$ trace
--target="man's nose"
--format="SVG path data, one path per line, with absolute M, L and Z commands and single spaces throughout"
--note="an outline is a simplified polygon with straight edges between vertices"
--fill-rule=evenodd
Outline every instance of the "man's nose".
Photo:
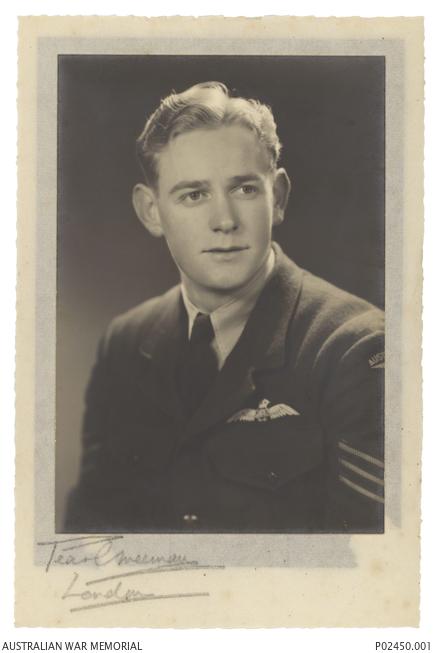
M 223 196 L 221 197 L 217 197 L 213 203 L 209 222 L 210 228 L 214 231 L 230 232 L 236 230 L 239 226 L 237 214 L 229 198 Z

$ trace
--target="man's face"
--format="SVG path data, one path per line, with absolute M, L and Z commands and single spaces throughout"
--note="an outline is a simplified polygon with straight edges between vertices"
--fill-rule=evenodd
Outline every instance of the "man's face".
M 270 251 L 272 224 L 282 220 L 283 212 L 277 197 L 277 173 L 271 172 L 269 159 L 265 148 L 252 131 L 240 126 L 225 126 L 214 129 L 200 129 L 177 136 L 160 153 L 158 161 L 158 191 L 155 195 L 156 215 L 173 257 L 193 300 L 197 297 L 227 295 L 250 281 L 265 261 Z

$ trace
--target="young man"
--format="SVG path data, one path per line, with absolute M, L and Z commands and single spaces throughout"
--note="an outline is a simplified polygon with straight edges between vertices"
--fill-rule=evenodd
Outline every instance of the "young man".
M 145 181 L 134 188 L 133 203 L 140 221 L 153 236 L 164 237 L 182 278 L 180 285 L 115 319 L 102 340 L 87 394 L 81 477 L 69 501 L 66 531 L 183 532 L 382 532 L 383 526 L 383 315 L 377 308 L 298 268 L 272 241 L 272 227 L 283 220 L 291 183 L 284 169 L 278 167 L 280 144 L 271 110 L 257 101 L 230 97 L 224 84 L 203 83 L 165 99 L 148 121 L 137 143 Z

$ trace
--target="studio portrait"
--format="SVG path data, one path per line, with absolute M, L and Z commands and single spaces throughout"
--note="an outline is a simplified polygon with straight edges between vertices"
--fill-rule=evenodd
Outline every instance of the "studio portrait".
M 56 422 L 56 533 L 384 533 L 384 390 L 385 60 L 379 56 L 160 56 L 61 55 L 58 59 Z

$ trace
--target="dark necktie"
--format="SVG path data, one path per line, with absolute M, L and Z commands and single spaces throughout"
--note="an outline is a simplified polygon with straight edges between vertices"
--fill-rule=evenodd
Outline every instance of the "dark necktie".
M 203 400 L 210 389 L 218 371 L 217 358 L 212 346 L 214 331 L 209 315 L 198 313 L 193 324 L 191 335 L 185 355 L 182 359 L 179 380 L 181 397 L 189 416 L 193 414 Z

